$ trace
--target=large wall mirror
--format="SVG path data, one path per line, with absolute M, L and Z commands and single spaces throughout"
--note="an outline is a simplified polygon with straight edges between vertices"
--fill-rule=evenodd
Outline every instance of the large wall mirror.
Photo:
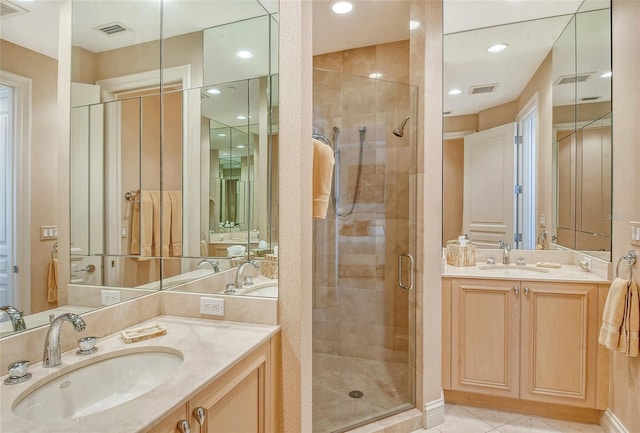
M 173 286 L 233 267 L 239 260 L 260 258 L 277 246 L 277 184 L 271 180 L 277 175 L 277 104 L 278 15 L 276 1 L 175 1 L 154 2 L 130 0 L 120 2 L 73 0 L 72 5 L 72 58 L 70 163 L 70 225 L 58 230 L 69 230 L 71 242 L 70 279 L 66 304 L 49 303 L 28 312 L 41 312 L 38 321 L 26 320 L 29 327 L 48 323 L 49 313 L 59 310 L 81 312 Z M 231 257 L 227 247 L 241 246 L 245 253 Z M 48 17 L 57 26 L 57 13 Z M 52 241 L 46 254 L 55 254 Z M 56 174 L 49 176 L 49 183 L 55 184 Z M 55 69 L 51 72 L 56 86 Z
M 606 0 L 582 0 L 559 2 L 462 2 L 444 0 L 444 35 L 443 244 L 465 233 L 481 248 L 498 248 L 500 240 L 519 249 L 573 249 L 610 260 L 611 242 L 611 99 L 610 2 Z

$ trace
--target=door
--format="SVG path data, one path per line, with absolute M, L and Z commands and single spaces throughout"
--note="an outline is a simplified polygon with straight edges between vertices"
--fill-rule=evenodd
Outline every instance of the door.
M 100 86 L 73 82 L 71 86 L 72 105 L 70 131 L 70 166 L 72 175 L 70 179 L 70 193 L 72 198 L 70 208 L 71 264 L 71 282 L 77 284 L 102 285 L 103 261 L 100 255 L 104 254 L 104 138 L 104 108 L 100 103 Z M 89 272 L 84 270 L 91 264 L 96 270 Z
M 13 146 L 12 121 L 13 93 L 11 88 L 6 86 L 0 86 L 0 159 L 1 163 L 0 170 L 0 204 L 2 208 L 0 215 L 0 305 L 16 305 L 17 297 L 17 274 L 12 273 L 15 265 L 12 251 L 14 227 L 14 193 Z
M 514 226 L 514 180 L 516 123 L 514 122 L 465 136 L 464 141 L 464 169 L 463 230 L 479 248 L 495 248 L 500 240 L 510 244 L 513 240 Z
M 522 399 L 589 407 L 595 407 L 598 316 L 597 305 L 597 285 L 564 283 L 560 289 L 553 283 L 538 283 L 522 282 L 521 353 L 522 358 L 521 375 L 521 391 L 520 395 Z
M 452 389 L 515 398 L 519 397 L 519 347 L 518 340 L 520 325 L 519 298 L 519 283 L 514 281 L 469 280 L 452 280 L 452 287 L 452 372 Z

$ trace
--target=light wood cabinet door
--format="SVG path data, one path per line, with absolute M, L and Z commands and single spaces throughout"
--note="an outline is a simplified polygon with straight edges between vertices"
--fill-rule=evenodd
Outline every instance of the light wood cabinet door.
M 183 420 L 188 420 L 187 411 L 187 405 L 185 404 L 172 412 L 150 430 L 149 429 L 148 433 L 180 433 L 177 427 L 178 423 Z
M 598 314 L 598 285 L 587 284 L 522 282 L 521 303 L 521 364 L 520 395 L 521 399 L 588 407 L 595 407 L 596 385 Z
M 198 433 L 271 433 L 270 425 L 271 417 L 268 400 L 270 394 L 271 378 L 270 345 L 267 343 L 243 360 L 190 400 L 189 407 L 191 418 L 191 432 Z M 204 422 L 200 425 L 195 413 L 200 407 L 204 416 Z
M 519 337 L 520 325 L 519 302 L 519 282 L 515 281 L 453 279 L 452 284 L 452 321 L 451 326 L 452 346 L 451 388 L 455 390 L 489 394 L 506 397 L 519 398 Z

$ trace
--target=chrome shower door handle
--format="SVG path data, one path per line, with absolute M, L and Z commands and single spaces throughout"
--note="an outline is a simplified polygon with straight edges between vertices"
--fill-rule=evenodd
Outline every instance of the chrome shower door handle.
M 414 259 L 412 255 L 407 253 L 403 253 L 398 256 L 398 285 L 402 288 L 406 290 L 412 290 L 414 285 L 414 269 L 415 263 Z M 404 284 L 403 279 L 403 257 L 408 257 L 410 262 L 409 277 L 409 285 Z

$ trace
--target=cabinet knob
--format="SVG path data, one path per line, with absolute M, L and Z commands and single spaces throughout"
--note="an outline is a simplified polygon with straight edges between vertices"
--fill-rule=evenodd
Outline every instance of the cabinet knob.
M 183 420 L 178 422 L 177 427 L 180 433 L 190 433 L 190 425 L 188 421 L 187 420 Z
M 519 295 L 520 290 L 519 286 L 515 286 L 514 289 L 514 291 L 515 295 Z
M 206 413 L 204 408 L 202 407 L 198 407 L 193 410 L 193 415 L 196 419 L 202 428 L 204 424 Z
M 529 288 L 527 287 L 524 288 L 525 295 L 528 295 L 529 293 Z

